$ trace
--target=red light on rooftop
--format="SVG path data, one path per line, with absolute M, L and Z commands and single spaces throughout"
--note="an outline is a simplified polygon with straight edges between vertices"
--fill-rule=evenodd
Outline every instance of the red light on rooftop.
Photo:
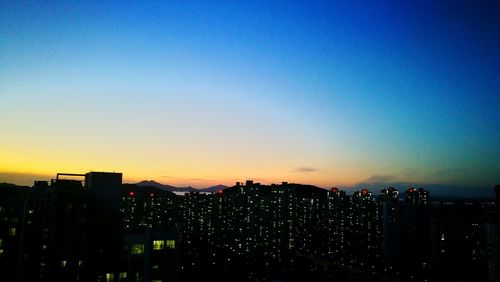
M 154 197 L 154 193 L 150 193 L 150 195 L 149 193 L 150 197 Z
M 331 192 L 337 192 L 340 190 L 336 187 L 332 187 L 334 188 L 331 188 Z
M 224 193 L 223 192 L 223 190 L 219 190 L 215 193 L 220 194 Z
M 136 194 L 133 192 L 129 192 L 129 193 L 130 196 L 134 196 Z
M 367 194 L 369 191 L 366 189 L 362 189 L 361 192 L 363 194 Z

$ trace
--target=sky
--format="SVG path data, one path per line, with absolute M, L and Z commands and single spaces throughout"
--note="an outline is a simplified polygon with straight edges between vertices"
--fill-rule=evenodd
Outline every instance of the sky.
M 500 4 L 496 1 L 148 1 L 0 1 L 0 181 L 28 185 L 35 179 L 47 179 L 59 172 L 115 171 L 124 173 L 125 182 L 153 179 L 163 183 L 201 187 L 251 179 L 264 183 L 294 182 L 314 184 L 322 187 L 398 183 L 425 185 L 492 187 L 500 181 Z

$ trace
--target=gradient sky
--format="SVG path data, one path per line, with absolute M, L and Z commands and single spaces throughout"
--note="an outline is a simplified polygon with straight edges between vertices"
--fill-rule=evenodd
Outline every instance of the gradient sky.
M 500 183 L 500 3 L 496 1 L 318 1 L 199 1 L 94 1 L 2 1 L 0 8 L 0 180 L 29 185 L 34 177 L 42 178 L 59 172 L 122 171 L 126 181 L 152 179 L 169 184 L 203 186 L 252 179 L 266 183 L 286 181 L 328 186 L 345 186 L 370 182 L 492 186 Z

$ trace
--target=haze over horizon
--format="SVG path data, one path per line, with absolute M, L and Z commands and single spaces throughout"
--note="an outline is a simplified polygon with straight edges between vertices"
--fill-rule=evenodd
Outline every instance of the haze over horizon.
M 348 1 L 307 3 L 294 1 L 203 3 L 184 1 L 137 3 L 131 1 L 30 3 L 11 1 L 0 5 L 0 181 L 27 185 L 39 177 L 53 177 L 58 172 L 116 171 L 124 173 L 125 181 L 132 182 L 148 179 L 171 185 L 205 187 L 250 179 L 265 183 L 295 182 L 320 186 L 354 186 L 361 183 L 409 183 L 428 185 L 492 187 L 500 182 L 500 36 L 500 6 L 497 1 L 425 1 L 417 3 L 352 3 Z

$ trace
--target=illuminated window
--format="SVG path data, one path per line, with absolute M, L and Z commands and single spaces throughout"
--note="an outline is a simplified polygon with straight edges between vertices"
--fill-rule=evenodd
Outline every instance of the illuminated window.
M 165 248 L 165 241 L 163 240 L 154 240 L 153 243 L 153 249 L 156 250 L 161 250 Z
M 61 261 L 61 267 L 64 268 L 66 267 L 67 263 L 67 262 L 68 261 L 65 260 Z
M 128 278 L 127 277 L 127 272 L 122 272 L 119 274 L 119 278 L 120 280 Z
M 106 273 L 106 281 L 109 282 L 113 282 L 114 280 L 114 273 Z
M 15 236 L 16 234 L 16 228 L 9 228 L 8 230 L 8 234 L 11 236 Z
M 0 247 L 4 246 L 3 245 L 3 239 L 0 238 Z
M 144 252 L 144 245 L 142 244 L 134 244 L 130 245 L 130 253 L 133 254 L 143 254 Z
M 175 249 L 175 240 L 166 240 L 166 245 L 168 249 Z

